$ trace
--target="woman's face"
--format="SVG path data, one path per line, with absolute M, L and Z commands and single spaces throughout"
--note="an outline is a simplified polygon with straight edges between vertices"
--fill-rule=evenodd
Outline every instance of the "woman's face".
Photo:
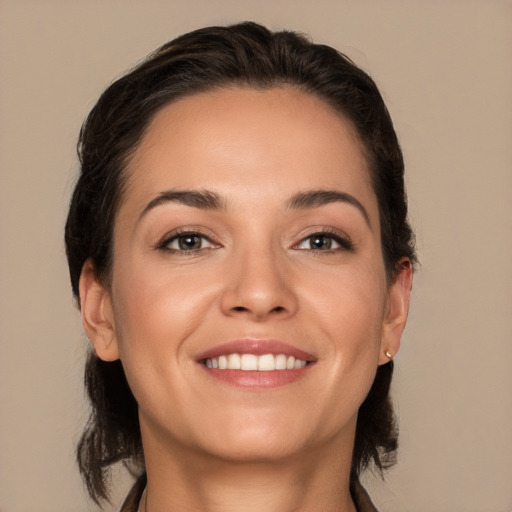
M 362 147 L 351 125 L 320 100 L 287 86 L 268 90 L 225 89 L 181 99 L 163 108 L 154 118 L 127 168 L 128 181 L 115 224 L 112 276 L 108 290 L 83 275 L 82 300 L 86 328 L 101 359 L 121 359 L 130 385 L 138 402 L 144 442 L 177 447 L 230 459 L 265 459 L 285 456 L 319 446 L 352 445 L 357 411 L 370 388 L 378 365 L 388 360 L 383 352 L 396 353 L 407 310 L 408 275 L 388 287 L 381 249 L 378 208 Z M 96 322 L 92 333 L 88 323 Z

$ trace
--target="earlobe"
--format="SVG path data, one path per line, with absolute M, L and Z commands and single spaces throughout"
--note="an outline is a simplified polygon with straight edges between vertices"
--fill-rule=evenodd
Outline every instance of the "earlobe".
M 379 365 L 389 362 L 397 353 L 400 347 L 401 336 L 405 328 L 408 315 L 411 289 L 412 283 L 412 265 L 408 258 L 405 258 L 399 262 L 399 270 L 395 276 L 394 282 L 390 285 L 388 293 L 388 309 L 384 319 L 381 345 L 379 359 Z
M 113 361 L 119 359 L 119 353 L 110 293 L 99 281 L 96 275 L 94 265 L 90 258 L 83 265 L 79 282 L 80 304 L 82 324 L 85 331 L 89 339 L 92 343 L 99 358 L 105 361 Z

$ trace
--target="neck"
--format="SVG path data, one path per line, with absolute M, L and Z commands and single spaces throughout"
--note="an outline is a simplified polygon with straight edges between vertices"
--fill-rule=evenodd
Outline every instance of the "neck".
M 257 461 L 233 461 L 185 449 L 177 445 L 164 447 L 153 441 L 144 443 L 148 481 L 146 491 L 144 512 L 188 512 L 197 511 L 208 512 L 255 511 L 278 512 L 320 510 L 342 512 L 356 512 L 349 490 L 349 479 L 352 450 L 352 442 L 315 448 L 297 455 L 277 460 Z

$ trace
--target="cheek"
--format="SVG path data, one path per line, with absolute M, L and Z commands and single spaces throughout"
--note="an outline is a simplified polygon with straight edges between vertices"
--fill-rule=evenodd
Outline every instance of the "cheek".
M 187 396 L 186 381 L 183 377 L 183 369 L 180 364 L 180 358 L 183 354 L 182 347 L 198 317 L 197 308 L 191 307 L 192 297 L 181 288 L 176 286 L 176 279 L 171 284 L 162 279 L 140 275 L 135 281 L 131 281 L 131 286 L 119 286 L 116 290 L 115 315 L 120 356 L 128 383 L 141 411 L 156 424 L 167 424 L 176 430 L 181 417 L 168 414 L 169 410 L 179 409 L 180 397 Z
M 185 365 L 190 364 L 190 349 L 187 341 L 204 323 L 214 309 L 220 283 L 213 281 L 211 272 L 200 272 L 193 270 L 194 266 L 182 268 L 180 272 L 174 267 L 167 267 L 160 262 L 156 264 L 150 264 L 146 261 L 118 261 L 118 266 L 115 270 L 112 289 L 117 336 L 120 354 L 129 382 L 135 394 L 139 391 L 143 394 L 145 388 L 155 388 L 158 381 L 178 380 L 178 375 Z M 180 382 L 176 382 L 175 386 L 180 386 Z
M 386 304 L 386 292 L 385 277 L 368 266 L 357 270 L 354 266 L 350 268 L 328 269 L 325 275 L 303 281 L 303 289 L 301 295 L 308 301 L 303 303 L 306 317 L 304 324 L 309 336 L 318 336 L 323 342 L 321 366 L 322 379 L 316 381 L 312 394 L 313 399 L 321 411 L 321 419 L 322 431 L 327 435 L 349 423 L 368 394 L 374 379 L 378 364 L 383 316 Z
M 180 338 L 185 337 L 200 316 L 210 295 L 206 286 L 197 286 L 198 278 L 191 273 L 181 274 L 173 269 L 157 268 L 153 266 L 132 264 L 131 268 L 136 268 L 138 272 L 130 272 L 121 268 L 118 273 L 118 279 L 114 282 L 113 291 L 116 320 L 119 319 L 119 330 L 121 344 L 134 343 L 157 344 L 160 336 L 165 335 L 167 342 L 179 343 Z M 168 338 L 172 333 L 173 341 Z
M 309 312 L 308 325 L 312 325 L 320 333 L 326 344 L 325 353 L 325 372 L 316 394 L 326 398 L 325 411 L 335 410 L 342 415 L 357 410 L 369 391 L 378 365 L 383 321 L 387 303 L 387 291 L 384 273 L 376 272 L 372 266 L 358 270 L 353 268 L 341 269 L 325 278 L 307 283 L 310 292 L 303 295 L 309 299 L 304 308 Z M 332 419 L 327 415 L 325 421 Z
M 379 338 L 385 313 L 387 297 L 387 291 L 384 273 L 377 272 L 374 265 L 359 268 L 349 267 L 332 270 L 322 278 L 317 275 L 306 282 L 302 294 L 308 303 L 304 308 L 311 311 L 318 319 L 318 326 L 329 330 L 331 339 L 339 347 L 349 347 L 353 345 L 371 346 Z

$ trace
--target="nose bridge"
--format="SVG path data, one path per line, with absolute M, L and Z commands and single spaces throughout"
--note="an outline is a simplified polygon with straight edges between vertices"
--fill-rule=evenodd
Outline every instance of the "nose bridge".
M 226 313 L 242 313 L 249 314 L 255 318 L 262 319 L 268 315 L 277 313 L 284 315 L 293 313 L 296 308 L 296 300 L 286 267 L 286 259 L 271 242 L 263 243 L 257 243 L 253 242 L 238 246 L 233 252 L 228 271 L 230 275 L 223 297 L 223 307 Z

